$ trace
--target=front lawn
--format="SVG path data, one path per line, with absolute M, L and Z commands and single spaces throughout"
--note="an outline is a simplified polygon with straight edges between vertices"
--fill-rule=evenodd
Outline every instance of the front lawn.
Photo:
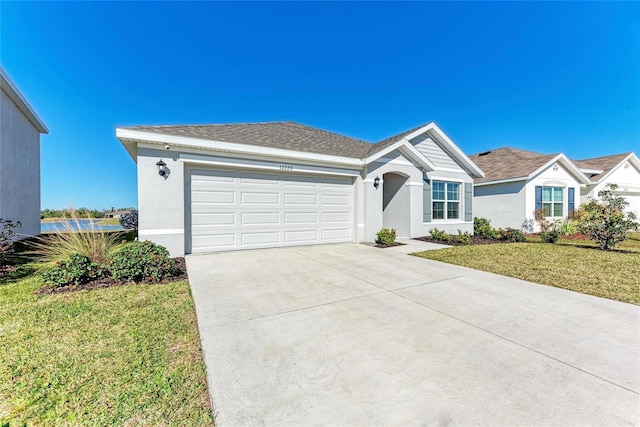
M 31 276 L 16 281 L 3 278 L 0 283 L 0 425 L 174 425 L 178 426 L 213 425 L 206 385 L 206 379 L 193 303 L 187 281 L 155 285 L 128 285 L 60 294 L 39 295 L 34 292 L 43 286 L 39 277 Z
M 461 246 L 444 249 L 421 252 L 413 255 L 425 258 L 464 266 L 530 281 L 624 302 L 640 305 L 640 233 L 635 233 L 632 238 L 624 243 L 619 250 L 610 252 L 598 250 L 591 241 L 562 239 L 556 244 L 541 243 L 537 238 L 531 239 L 526 243 L 497 244 L 473 246 Z

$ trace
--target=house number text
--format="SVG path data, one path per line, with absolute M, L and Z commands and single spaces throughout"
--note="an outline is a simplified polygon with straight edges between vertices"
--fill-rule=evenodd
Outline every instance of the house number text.
M 288 171 L 293 170 L 293 165 L 287 164 L 280 164 L 280 170 L 284 170 Z

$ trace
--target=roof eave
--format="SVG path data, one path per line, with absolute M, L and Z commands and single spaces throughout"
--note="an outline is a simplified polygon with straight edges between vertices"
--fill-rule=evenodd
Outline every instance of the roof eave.
M 362 159 L 349 157 L 338 156 L 268 147 L 189 137 L 142 131 L 124 128 L 116 128 L 116 136 L 127 149 L 132 156 L 136 161 L 137 153 L 132 152 L 128 145 L 131 142 L 141 142 L 160 145 L 176 145 L 206 150 L 231 152 L 254 155 L 284 158 L 294 160 L 310 161 L 359 168 L 365 167 Z
M 18 108 L 27 118 L 32 125 L 42 134 L 48 134 L 49 130 L 18 89 L 6 73 L 3 68 L 0 68 L 0 86 L 10 99 L 16 104 Z

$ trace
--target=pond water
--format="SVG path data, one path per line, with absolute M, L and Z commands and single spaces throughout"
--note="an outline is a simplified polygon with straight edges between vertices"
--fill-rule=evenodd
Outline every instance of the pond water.
M 41 232 L 43 233 L 59 231 L 64 231 L 75 230 L 80 231 L 101 230 L 124 230 L 120 225 L 100 225 L 99 220 L 95 220 L 81 219 L 83 220 L 70 221 L 41 222 Z

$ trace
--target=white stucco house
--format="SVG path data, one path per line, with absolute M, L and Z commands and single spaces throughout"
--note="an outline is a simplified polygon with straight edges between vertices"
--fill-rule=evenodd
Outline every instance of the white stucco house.
M 509 227 L 529 231 L 536 227 L 533 221 L 535 211 L 541 209 L 546 217 L 552 220 L 565 218 L 580 205 L 581 187 L 587 185 L 591 182 L 578 167 L 562 153 L 547 155 L 509 147 L 504 147 L 469 156 L 485 173 L 484 177 L 476 178 L 474 182 L 474 208 L 476 217 L 488 218 L 497 229 Z
M 454 233 L 458 230 L 473 231 L 473 179 L 482 177 L 484 173 L 432 122 L 374 144 L 293 122 L 184 126 L 138 126 L 116 128 L 116 135 L 137 164 L 138 181 L 139 237 L 167 246 L 173 256 L 195 253 L 340 242 L 374 241 L 377 232 L 384 227 L 395 228 L 400 237 L 424 236 L 434 227 Z
M 2 68 L 0 69 L 0 218 L 14 222 L 21 221 L 22 227 L 16 230 L 22 237 L 26 237 L 40 234 L 40 134 L 48 134 L 48 129 L 29 104 Z
M 640 219 L 640 160 L 634 152 L 620 154 L 575 161 L 574 162 L 589 179 L 590 183 L 581 189 L 581 203 L 587 202 L 589 197 L 598 198 L 598 194 L 608 183 L 614 183 L 618 185 L 617 194 L 624 196 L 629 204 L 628 210 L 634 213 Z
M 569 159 L 562 153 L 548 155 L 509 147 L 504 147 L 469 156 L 484 171 L 485 177 L 474 179 L 474 208 L 476 216 L 490 219 L 494 227 L 504 228 L 508 227 L 530 231 L 538 229 L 533 221 L 535 210 L 542 209 L 545 217 L 551 220 L 561 220 L 567 217 L 591 196 L 597 199 L 597 194 L 609 183 L 619 184 L 618 194 L 623 195 L 630 204 L 629 210 L 640 215 L 640 162 L 634 152 L 577 161 Z

